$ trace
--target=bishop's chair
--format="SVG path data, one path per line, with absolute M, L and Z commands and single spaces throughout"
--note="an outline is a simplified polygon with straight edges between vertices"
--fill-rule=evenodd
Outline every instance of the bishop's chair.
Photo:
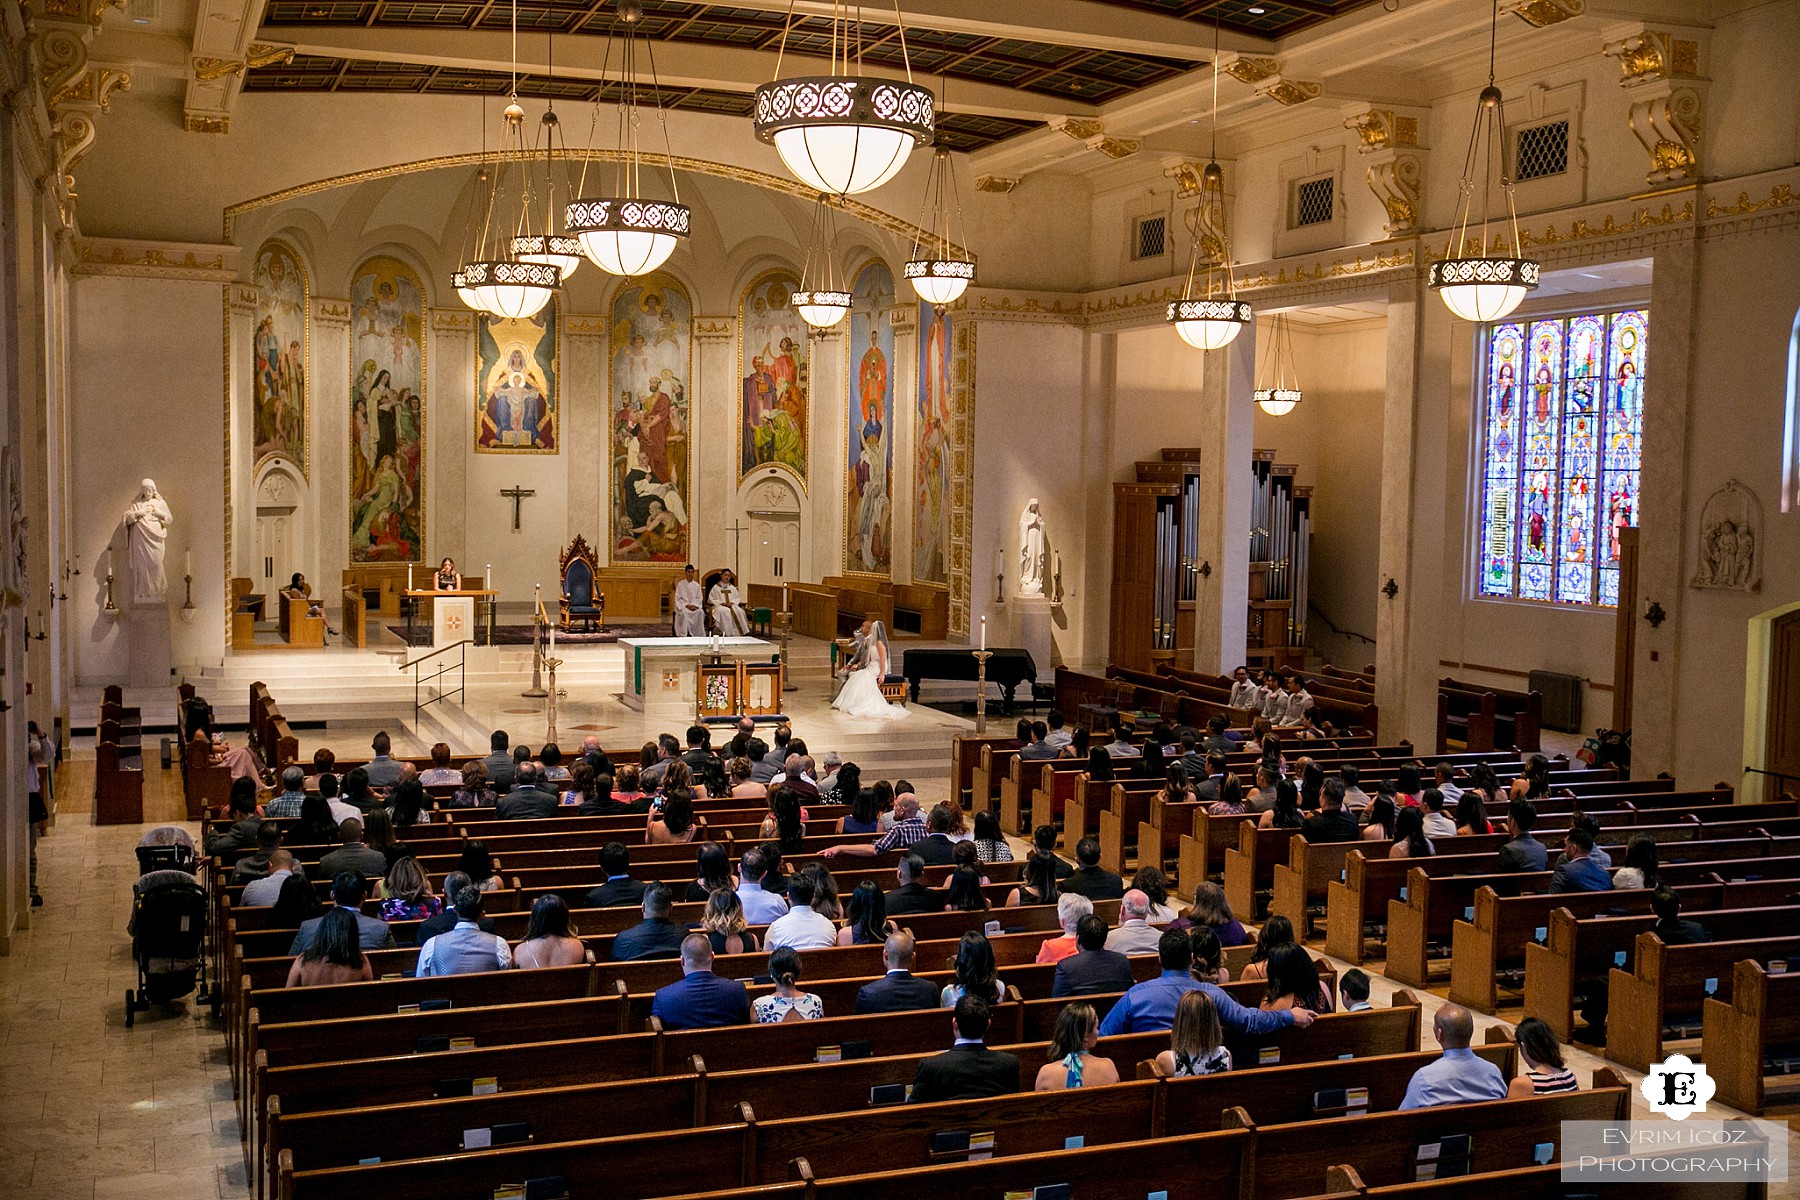
M 597 561 L 585 538 L 578 534 L 560 556 L 559 626 L 565 631 L 571 631 L 575 623 L 580 622 L 588 630 L 604 629 L 605 594 L 597 589 Z

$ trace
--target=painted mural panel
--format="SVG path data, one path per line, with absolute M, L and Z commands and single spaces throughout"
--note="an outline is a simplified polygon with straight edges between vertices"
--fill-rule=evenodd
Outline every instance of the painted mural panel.
M 846 412 L 847 444 L 844 564 L 846 571 L 888 575 L 892 565 L 892 526 L 890 488 L 893 460 L 892 433 L 894 410 L 894 332 L 890 312 L 895 296 L 892 274 L 882 262 L 872 262 L 859 272 L 852 287 L 853 303 L 849 320 L 849 401 Z
M 351 407 L 350 554 L 352 562 L 419 561 L 424 549 L 425 344 L 423 287 L 414 270 L 396 259 L 378 256 L 365 261 L 354 273 L 351 285 Z
M 557 304 L 554 300 L 536 315 L 521 319 L 498 318 L 486 313 L 476 314 L 476 449 L 483 452 L 556 453 L 558 448 L 559 369 Z
M 252 281 L 257 293 L 253 355 L 253 410 L 254 456 L 258 468 L 265 460 L 280 456 L 307 473 L 308 399 L 307 393 L 309 284 L 297 254 L 282 241 L 266 241 L 256 255 Z
M 746 289 L 739 306 L 739 372 L 741 383 L 740 437 L 740 477 L 763 465 L 776 464 L 789 468 L 805 483 L 809 446 L 808 399 L 811 391 L 809 348 L 805 326 L 788 299 L 799 286 L 798 276 L 780 269 L 759 277 Z
M 913 577 L 915 582 L 946 583 L 950 524 L 951 444 L 952 420 L 951 393 L 951 319 L 949 313 L 921 302 L 915 446 L 916 499 L 913 531 Z
M 678 282 L 665 275 L 654 274 L 625 284 L 612 303 L 610 376 L 612 469 L 610 485 L 613 563 L 684 562 L 688 554 L 690 477 L 689 457 L 692 303 Z

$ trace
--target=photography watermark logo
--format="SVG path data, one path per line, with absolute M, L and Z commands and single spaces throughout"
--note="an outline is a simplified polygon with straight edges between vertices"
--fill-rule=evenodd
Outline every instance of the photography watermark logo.
M 1653 1066 L 1640 1085 L 1640 1091 L 1652 1111 L 1680 1121 L 1703 1111 L 1716 1092 L 1716 1083 L 1710 1078 L 1703 1063 L 1696 1063 L 1684 1054 L 1676 1054 Z
M 1781 1121 L 1653 1118 L 1639 1121 L 1563 1121 L 1560 1143 L 1551 1149 L 1560 1163 L 1560 1180 L 1565 1183 L 1671 1183 L 1784 1182 L 1788 1179 L 1787 1126 Z

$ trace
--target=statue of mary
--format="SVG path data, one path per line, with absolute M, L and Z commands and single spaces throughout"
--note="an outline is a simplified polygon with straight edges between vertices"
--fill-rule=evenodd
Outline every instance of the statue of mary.
M 126 509 L 124 517 L 127 533 L 128 561 L 131 574 L 133 603 L 160 604 L 168 594 L 164 564 L 167 537 L 172 526 L 172 513 L 167 503 L 160 495 L 153 480 L 143 479 L 139 496 Z

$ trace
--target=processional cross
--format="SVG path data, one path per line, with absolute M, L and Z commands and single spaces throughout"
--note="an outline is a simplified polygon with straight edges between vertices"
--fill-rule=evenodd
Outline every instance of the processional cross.
M 726 530 L 734 534 L 734 548 L 733 571 L 734 575 L 741 575 L 741 536 L 743 532 L 748 532 L 750 527 L 739 525 L 734 517 L 734 524 Z
M 514 521 L 512 527 L 514 531 L 519 531 L 521 527 L 521 508 L 523 499 L 535 495 L 535 489 L 523 489 L 515 485 L 514 487 L 506 489 L 500 489 L 499 493 L 504 497 L 512 500 L 514 504 Z

